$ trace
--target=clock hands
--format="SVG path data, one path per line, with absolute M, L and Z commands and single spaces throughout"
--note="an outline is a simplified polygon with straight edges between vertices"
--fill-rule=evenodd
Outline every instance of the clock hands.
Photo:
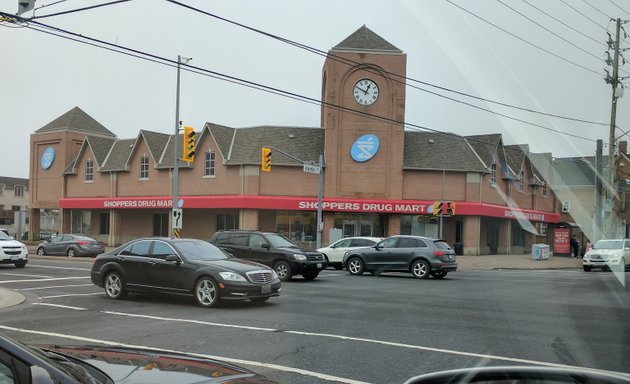
M 364 90 L 364 89 L 361 88 L 357 85 L 355 85 L 355 88 L 359 89 L 361 91 L 365 94 L 366 94 L 366 96 L 370 86 L 368 84 L 368 88 Z

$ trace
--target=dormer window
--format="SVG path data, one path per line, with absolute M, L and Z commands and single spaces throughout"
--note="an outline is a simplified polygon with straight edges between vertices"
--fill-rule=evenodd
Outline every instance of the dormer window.
M 148 179 L 149 177 L 149 161 L 148 156 L 144 155 L 143 155 L 140 160 L 140 179 Z
M 497 176 L 496 172 L 497 170 L 496 161 L 493 161 L 491 165 L 490 181 L 490 185 L 493 186 L 497 185 L 496 184 Z
M 93 161 L 92 159 L 88 159 L 86 162 L 85 176 L 85 180 L 86 182 L 90 182 L 93 181 L 93 172 L 94 170 Z
M 519 174 L 518 185 L 518 191 L 520 192 L 524 192 L 524 172 L 522 169 Z
M 15 186 L 14 189 L 14 196 L 17 197 L 23 197 L 24 195 L 24 187 L 22 186 Z

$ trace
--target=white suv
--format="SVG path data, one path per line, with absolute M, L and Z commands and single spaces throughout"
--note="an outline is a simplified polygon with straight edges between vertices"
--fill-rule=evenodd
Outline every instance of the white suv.
M 345 252 L 350 250 L 354 250 L 359 248 L 370 247 L 384 239 L 380 237 L 345 237 L 331 244 L 327 247 L 317 249 L 317 252 L 323 253 L 331 266 L 338 270 L 342 269 L 342 263 Z
M 590 251 L 586 252 L 582 260 L 583 270 L 589 272 L 592 268 L 613 269 L 617 268 L 622 270 L 630 265 L 630 239 L 603 239 L 596 242 L 592 249 Z
M 26 245 L 18 241 L 7 235 L 4 231 L 0 231 L 0 264 L 14 264 L 16 267 L 21 268 L 27 264 L 28 260 L 28 251 Z

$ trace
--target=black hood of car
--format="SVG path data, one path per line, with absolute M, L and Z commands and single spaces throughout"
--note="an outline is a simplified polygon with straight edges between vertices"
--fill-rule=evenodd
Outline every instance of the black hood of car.
M 270 270 L 270 268 L 261 264 L 252 261 L 236 258 L 229 258 L 229 259 L 208 261 L 198 260 L 193 262 L 200 265 L 205 265 L 217 268 L 222 268 L 227 271 L 231 271 L 244 273 L 259 270 Z
M 270 380 L 263 376 L 242 367 L 210 359 L 163 351 L 148 350 L 120 347 L 80 346 L 67 346 L 47 345 L 37 347 L 46 351 L 50 351 L 79 360 L 97 368 L 108 375 L 117 384 L 170 384 L 174 383 L 183 384 L 191 383 L 204 384 L 219 383 L 242 384 L 277 384 L 277 382 Z

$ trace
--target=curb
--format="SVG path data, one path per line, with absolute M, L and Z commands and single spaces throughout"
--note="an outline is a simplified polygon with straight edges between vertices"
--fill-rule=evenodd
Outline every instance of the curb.
M 2 288 L 0 288 L 0 309 L 14 306 L 18 305 L 22 303 L 26 300 L 25 296 L 15 291 Z

